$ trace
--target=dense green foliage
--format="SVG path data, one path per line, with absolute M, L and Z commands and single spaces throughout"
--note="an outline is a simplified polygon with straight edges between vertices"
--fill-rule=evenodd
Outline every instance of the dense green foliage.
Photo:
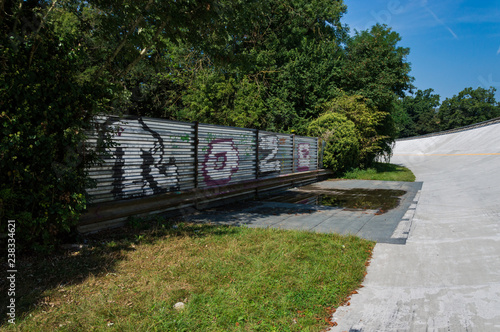
M 80 37 L 77 26 L 67 29 L 61 35 L 57 22 L 68 19 L 63 13 L 55 13 L 54 20 L 39 21 L 33 9 L 24 6 L 18 11 L 12 12 L 12 17 L 3 17 L 0 54 L 2 69 L 0 76 L 1 124 L 0 158 L 0 197 L 2 228 L 7 218 L 16 220 L 16 240 L 20 245 L 29 243 L 32 248 L 50 247 L 55 239 L 75 225 L 86 203 L 85 188 L 89 186 L 84 167 L 86 163 L 92 163 L 96 158 L 84 145 L 84 129 L 89 127 L 92 114 L 98 110 L 109 94 L 99 80 L 93 81 L 83 79 L 79 73 L 85 66 L 86 59 L 82 50 L 78 48 Z M 31 26 L 25 26 L 30 18 Z
M 6 232 L 5 218 L 16 220 L 16 240 L 19 247 L 27 245 L 33 248 L 50 248 L 75 225 L 81 212 L 86 206 L 85 189 L 90 186 L 84 167 L 98 160 L 95 154 L 85 146 L 85 129 L 89 128 L 93 116 L 100 112 L 115 112 L 130 104 L 130 93 L 124 85 L 126 76 L 142 60 L 154 54 L 154 49 L 164 47 L 168 38 L 181 38 L 187 42 L 198 41 L 198 45 L 224 46 L 231 31 L 227 23 L 214 19 L 224 12 L 227 17 L 238 14 L 243 2 L 219 2 L 217 6 L 206 3 L 176 1 L 137 3 L 130 1 L 1 1 L 0 12 L 0 95 L 1 105 L 0 180 L 1 234 Z
M 139 65 L 127 80 L 132 96 L 128 112 L 139 115 L 156 116 L 179 120 L 196 121 L 235 126 L 245 126 L 277 131 L 292 131 L 306 135 L 308 123 L 319 116 L 325 103 L 345 93 L 365 96 L 372 108 L 391 114 L 397 96 L 402 96 L 410 86 L 409 65 L 406 61 L 408 49 L 395 46 L 400 39 L 397 33 L 384 26 L 378 25 L 371 30 L 348 37 L 348 28 L 339 23 L 345 7 L 339 3 L 331 4 L 325 1 L 313 5 L 315 15 L 305 16 L 312 8 L 308 1 L 295 1 L 286 5 L 270 1 L 260 9 L 265 20 L 256 21 L 243 40 L 234 47 L 232 53 L 221 61 L 220 57 L 193 50 L 189 43 L 179 43 L 168 48 L 168 52 L 159 52 L 149 60 L 148 69 Z M 386 116 L 384 125 L 376 129 L 388 137 L 387 144 L 395 137 L 396 132 L 390 116 Z
M 405 96 L 401 101 L 402 116 L 406 116 L 405 123 L 400 128 L 400 137 L 406 137 L 420 135 L 437 131 L 439 127 L 437 120 L 437 108 L 440 103 L 440 96 L 436 94 L 433 94 L 433 89 L 428 89 L 424 91 L 419 90 L 412 96 Z
M 394 132 L 389 133 L 380 130 L 389 114 L 379 110 L 371 104 L 370 100 L 361 96 L 357 95 L 350 96 L 344 95 L 333 100 L 325 105 L 327 109 L 326 112 L 344 114 L 348 119 L 354 123 L 360 145 L 359 155 L 359 159 L 361 166 L 368 166 L 372 163 L 376 156 L 385 153 L 391 153 L 388 149 L 388 142 L 392 141 L 388 135 Z
M 397 101 L 410 86 L 409 65 L 406 60 L 409 50 L 398 46 L 399 35 L 386 26 L 378 25 L 350 36 L 341 19 L 347 8 L 342 2 L 297 0 L 286 2 L 274 0 L 249 2 L 241 0 L 177 1 L 143 1 L 10 0 L 0 2 L 0 48 L 1 152 L 0 218 L 16 219 L 19 225 L 18 241 L 33 246 L 50 244 L 74 226 L 87 203 L 85 191 L 90 185 L 84 168 L 98 159 L 85 145 L 85 130 L 91 126 L 91 118 L 97 113 L 132 114 L 303 134 L 324 135 L 331 149 L 326 165 L 337 170 L 370 164 L 377 154 L 390 154 L 391 144 L 397 133 L 393 118 L 398 106 Z
M 495 88 L 486 89 L 479 87 L 475 90 L 469 87 L 450 98 L 446 98 L 440 105 L 440 96 L 433 93 L 433 89 L 428 89 L 424 91 L 418 90 L 413 96 L 406 96 L 398 102 L 398 108 L 393 116 L 399 133 L 399 137 L 406 137 L 420 135 L 445 130 L 457 128 L 495 118 L 500 116 L 500 105 L 495 99 Z
M 277 1 L 258 2 L 252 7 L 253 13 L 242 13 L 241 21 L 248 21 L 237 36 L 231 36 L 231 42 L 225 46 L 231 50 L 224 53 L 207 53 L 203 47 L 193 48 L 193 44 L 187 41 L 170 44 L 168 48 L 157 52 L 154 57 L 148 59 L 148 68 L 138 67 L 129 76 L 126 87 L 132 94 L 132 106 L 127 110 L 134 114 L 157 116 L 178 120 L 195 121 L 225 125 L 253 127 L 277 131 L 292 131 L 305 133 L 307 122 L 318 115 L 317 106 L 337 95 L 336 76 L 340 69 L 340 62 L 343 50 L 340 46 L 347 39 L 347 30 L 339 22 L 346 7 L 340 2 L 318 1 L 312 4 L 308 1 L 302 0 L 285 3 Z M 149 109 L 142 108 L 143 100 L 154 101 Z
M 451 98 L 448 98 L 443 101 L 438 113 L 438 117 L 440 124 L 440 129 L 444 130 L 451 129 L 476 123 L 500 116 L 500 104 L 495 101 L 495 88 L 486 89 L 479 87 L 477 89 L 467 88 Z
M 411 65 L 405 60 L 409 52 L 409 48 L 398 47 L 397 43 L 401 40 L 399 34 L 386 27 L 377 24 L 369 31 L 357 32 L 355 36 L 347 42 L 346 55 L 342 69 L 340 84 L 343 90 L 361 95 L 369 99 L 372 104 L 380 111 L 390 113 L 394 107 L 393 103 L 396 97 L 404 97 L 404 92 L 410 88 L 412 79 L 409 75 Z
M 378 110 L 373 106 L 369 105 L 369 100 L 358 95 L 349 96 L 347 95 L 342 95 L 323 105 L 324 113 L 318 118 L 310 123 L 308 129 L 308 135 L 319 137 L 327 143 L 324 154 L 324 166 L 338 172 L 342 172 L 358 166 L 365 167 L 370 166 L 373 162 L 376 156 L 385 152 L 390 153 L 387 149 L 388 136 L 381 134 L 377 129 L 381 127 L 388 114 Z
M 359 153 L 360 147 L 359 136 L 354 123 L 348 119 L 345 115 L 332 112 L 326 113 L 310 123 L 308 130 L 310 135 L 320 137 L 322 141 L 326 142 L 326 146 L 324 150 L 323 165 L 327 168 L 331 169 L 337 172 L 341 172 L 356 166 L 359 162 Z

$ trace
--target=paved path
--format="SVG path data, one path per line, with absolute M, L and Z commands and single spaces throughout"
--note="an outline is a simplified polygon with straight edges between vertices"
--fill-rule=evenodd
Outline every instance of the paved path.
M 415 174 L 418 181 L 424 181 L 410 232 L 406 245 L 377 244 L 363 287 L 352 297 L 350 306 L 340 308 L 333 316 L 333 321 L 339 324 L 330 331 L 500 331 L 500 124 L 447 135 L 397 142 L 392 162 L 407 165 Z
M 399 203 L 396 207 L 382 212 L 376 209 L 366 210 L 337 207 L 331 207 L 279 202 L 279 197 L 228 205 L 184 216 L 187 221 L 198 222 L 209 222 L 218 224 L 243 225 L 250 227 L 267 227 L 302 230 L 325 233 L 353 234 L 363 238 L 383 243 L 404 244 L 407 238 L 415 206 L 414 201 L 421 187 L 421 183 L 378 181 L 342 180 L 338 181 L 325 181 L 287 192 L 287 194 L 301 194 L 298 200 L 314 203 L 314 198 L 321 193 L 329 193 L 344 190 L 348 192 L 353 189 L 369 189 L 365 192 L 376 192 L 382 190 L 381 194 L 389 192 L 399 191 L 404 194 L 395 196 Z M 356 195 L 366 199 L 362 193 Z

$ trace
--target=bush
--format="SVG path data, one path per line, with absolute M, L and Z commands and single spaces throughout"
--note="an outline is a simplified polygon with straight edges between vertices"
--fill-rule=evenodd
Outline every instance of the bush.
M 86 128 L 97 107 L 99 91 L 95 82 L 77 80 L 81 59 L 72 47 L 47 32 L 43 39 L 24 37 L 23 41 L 2 39 L 6 47 L 0 49 L 0 57 L 4 69 L 0 75 L 0 102 L 2 106 L 0 133 L 0 216 L 2 220 L 0 233 L 6 233 L 6 224 L 3 220 L 12 219 L 16 220 L 16 245 L 20 248 L 51 250 L 63 234 L 67 234 L 78 221 L 80 214 L 86 206 L 85 190 L 90 184 L 85 173 L 85 164 L 93 162 L 96 158 L 84 145 Z M 35 43 L 37 54 L 33 53 Z
M 321 141 L 326 142 L 326 146 L 324 151 L 323 162 L 324 167 L 331 169 L 336 173 L 340 173 L 359 165 L 360 144 L 355 126 L 355 124 L 344 115 L 336 113 L 325 113 L 317 119 L 311 122 L 308 127 L 308 134 L 311 136 L 320 137 Z
M 357 95 L 350 96 L 346 95 L 342 95 L 324 104 L 325 113 L 337 113 L 343 115 L 354 124 L 357 138 L 359 142 L 359 165 L 355 166 L 366 167 L 371 166 L 378 155 L 384 153 L 391 154 L 391 144 L 394 139 L 387 134 L 392 130 L 384 127 L 387 123 L 388 114 L 380 111 L 374 106 L 370 106 L 368 101 L 364 97 Z

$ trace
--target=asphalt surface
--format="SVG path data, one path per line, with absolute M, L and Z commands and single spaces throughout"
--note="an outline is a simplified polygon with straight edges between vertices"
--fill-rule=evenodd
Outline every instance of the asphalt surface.
M 350 306 L 339 308 L 331 319 L 338 324 L 330 331 L 500 331 L 500 123 L 484 127 L 446 135 L 397 142 L 391 162 L 408 166 L 423 184 L 411 226 L 409 236 L 404 246 L 380 243 L 375 246 L 374 255 L 362 288 L 350 299 Z
M 415 210 L 415 200 L 421 187 L 421 183 L 350 180 L 338 180 L 336 181 L 325 181 L 288 191 L 278 196 L 268 197 L 258 201 L 248 201 L 226 205 L 221 207 L 206 210 L 184 216 L 185 221 L 232 225 L 244 225 L 248 227 L 268 227 L 285 229 L 304 230 L 315 232 L 328 233 L 350 234 L 381 243 L 405 244 L 411 225 L 411 219 Z M 327 201 L 319 197 L 334 197 L 337 206 L 327 206 L 321 205 Z

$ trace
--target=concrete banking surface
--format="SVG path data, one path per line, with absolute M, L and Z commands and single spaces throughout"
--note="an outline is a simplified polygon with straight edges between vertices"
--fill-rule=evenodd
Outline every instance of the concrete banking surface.
M 350 299 L 350 306 L 341 307 L 333 314 L 332 321 L 338 324 L 329 331 L 500 331 L 500 123 L 483 127 L 444 135 L 396 142 L 391 162 L 408 166 L 423 183 L 406 246 L 381 243 L 376 244 L 372 261 L 362 288 Z

